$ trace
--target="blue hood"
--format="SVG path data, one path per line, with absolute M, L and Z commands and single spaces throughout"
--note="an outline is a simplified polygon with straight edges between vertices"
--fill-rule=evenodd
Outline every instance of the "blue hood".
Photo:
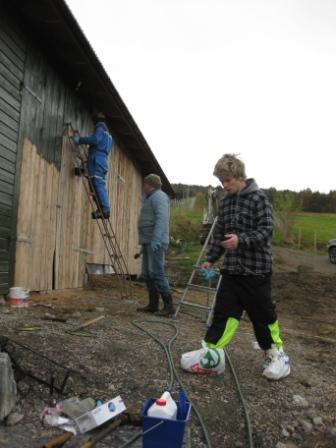
M 107 124 L 106 126 L 105 122 L 100 121 L 96 123 L 95 129 L 98 130 L 96 129 L 101 128 L 105 131 L 108 131 Z

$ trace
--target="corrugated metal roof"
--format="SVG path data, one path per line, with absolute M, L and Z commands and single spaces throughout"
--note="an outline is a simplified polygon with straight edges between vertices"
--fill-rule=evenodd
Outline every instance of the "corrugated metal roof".
M 136 163 L 143 175 L 154 172 L 161 175 L 163 183 L 163 188 L 170 196 L 174 196 L 174 192 L 164 172 L 126 106 L 70 10 L 64 0 L 31 0 L 27 1 L 15 0 L 9 2 L 1 0 L 1 3 L 14 10 L 22 25 L 28 33 L 37 39 L 38 43 L 50 57 L 49 59 L 70 85 L 78 91 L 78 95 L 89 105 L 103 111 L 106 115 L 113 132 L 122 143 L 128 154 Z

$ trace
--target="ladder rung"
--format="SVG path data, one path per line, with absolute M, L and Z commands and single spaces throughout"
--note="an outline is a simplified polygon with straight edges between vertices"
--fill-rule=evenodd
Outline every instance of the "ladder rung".
M 198 308 L 209 310 L 210 308 L 210 306 L 207 306 L 203 305 L 190 302 L 186 301 L 184 301 L 179 303 L 180 306 L 185 305 L 193 307 Z
M 102 235 L 107 238 L 113 239 L 117 239 L 116 238 L 114 235 L 107 234 Z
M 198 285 L 196 285 L 191 283 L 187 283 L 187 288 L 189 288 L 195 290 L 200 290 L 202 291 L 215 293 L 216 292 L 216 288 L 209 287 Z

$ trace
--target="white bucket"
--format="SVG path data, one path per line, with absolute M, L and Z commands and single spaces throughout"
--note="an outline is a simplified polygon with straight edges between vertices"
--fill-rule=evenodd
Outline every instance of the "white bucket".
M 26 289 L 21 287 L 13 287 L 9 289 L 8 300 L 9 304 L 14 307 L 28 307 L 29 295 L 29 290 Z

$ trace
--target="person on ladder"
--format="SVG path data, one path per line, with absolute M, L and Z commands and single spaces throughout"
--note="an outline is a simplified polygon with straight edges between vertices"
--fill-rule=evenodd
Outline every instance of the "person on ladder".
M 165 255 L 169 242 L 169 218 L 170 204 L 168 196 L 161 189 L 161 180 L 159 176 L 155 174 L 150 174 L 144 178 L 144 184 L 143 188 L 145 195 L 138 222 L 139 243 L 142 247 L 141 251 L 142 255 L 142 273 L 146 282 L 149 298 L 149 304 L 144 307 L 138 308 L 138 311 L 150 313 L 155 313 L 156 315 L 169 317 L 173 315 L 175 311 L 173 305 L 173 301 L 170 286 L 164 271 L 165 259 Z M 161 295 L 164 305 L 161 311 L 159 311 L 159 296 Z
M 265 353 L 262 375 L 269 379 L 278 380 L 290 374 L 289 360 L 283 349 L 283 343 L 281 339 L 275 306 L 271 296 L 272 256 L 271 242 L 274 223 L 272 207 L 266 196 L 253 179 L 246 179 L 244 163 L 233 154 L 225 154 L 216 164 L 214 174 L 223 184 L 226 195 L 220 202 L 217 221 L 214 231 L 214 241 L 207 254 L 203 268 L 209 271 L 214 262 L 224 255 L 224 261 L 221 270 L 222 278 L 218 288 L 212 323 L 206 333 L 202 349 L 182 354 L 181 367 L 191 372 L 216 374 L 223 373 L 225 365 L 224 349 L 231 341 L 238 327 L 243 311 L 247 313 L 252 323 L 258 344 Z
M 78 145 L 82 144 L 89 145 L 89 152 L 86 164 L 87 170 L 93 186 L 95 195 L 95 201 L 97 204 L 97 210 L 92 213 L 92 219 L 109 219 L 110 215 L 110 206 L 106 186 L 106 175 L 108 171 L 108 156 L 111 151 L 113 142 L 112 137 L 109 132 L 105 121 L 105 117 L 103 113 L 98 113 L 93 117 L 95 124 L 95 130 L 93 135 L 80 137 L 79 135 L 74 136 L 74 142 Z

